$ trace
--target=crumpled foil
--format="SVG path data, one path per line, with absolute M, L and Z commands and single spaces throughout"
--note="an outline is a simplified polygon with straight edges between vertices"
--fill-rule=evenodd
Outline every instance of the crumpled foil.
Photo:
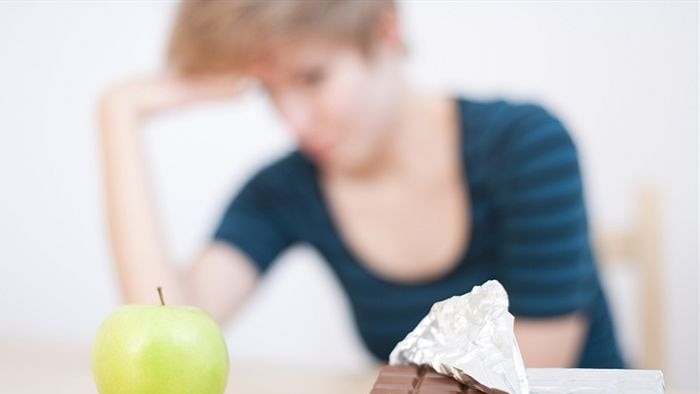
M 490 280 L 480 286 L 476 286 L 467 294 L 452 297 L 434 304 L 428 314 L 420 322 L 392 351 L 389 358 L 389 364 L 394 365 L 408 364 L 428 365 L 438 372 L 453 377 L 468 386 L 489 393 L 529 394 L 527 375 L 514 333 L 514 317 L 508 311 L 508 296 L 502 285 L 497 280 Z

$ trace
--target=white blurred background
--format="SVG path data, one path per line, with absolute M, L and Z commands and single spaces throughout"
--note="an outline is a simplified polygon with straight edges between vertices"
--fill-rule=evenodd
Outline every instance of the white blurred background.
M 666 326 L 663 336 L 664 370 L 668 387 L 698 391 L 698 347 L 698 4 L 692 1 L 642 2 L 627 1 L 609 2 L 430 2 L 406 1 L 399 5 L 411 54 L 407 66 L 419 84 L 470 96 L 539 101 L 567 123 L 580 149 L 592 226 L 596 233 L 627 226 L 639 186 L 650 185 L 660 192 L 662 213 L 662 283 Z M 88 347 L 101 320 L 121 303 L 106 234 L 95 109 L 98 97 L 111 82 L 160 68 L 175 2 L 94 2 L 0 2 L 0 245 L 0 337 L 7 342 Z M 150 122 L 144 132 L 158 198 L 171 246 L 182 263 L 206 242 L 225 205 L 245 179 L 262 164 L 292 147 L 292 142 L 261 95 L 253 94 L 229 103 L 200 106 Z M 282 257 L 244 311 L 226 328 L 232 359 L 356 368 L 371 361 L 357 337 L 344 299 L 331 274 L 312 250 L 297 247 Z M 642 351 L 638 323 L 639 297 L 623 273 L 605 274 L 625 349 L 631 357 Z

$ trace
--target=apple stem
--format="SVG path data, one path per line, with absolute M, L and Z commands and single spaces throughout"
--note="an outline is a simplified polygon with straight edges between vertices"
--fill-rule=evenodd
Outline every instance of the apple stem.
M 162 306 L 165 306 L 164 295 L 163 297 L 162 287 L 158 286 L 157 289 L 159 295 L 160 301 Z

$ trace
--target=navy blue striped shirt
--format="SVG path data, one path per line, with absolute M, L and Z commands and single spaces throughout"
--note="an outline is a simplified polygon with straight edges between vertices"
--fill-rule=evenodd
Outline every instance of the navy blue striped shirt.
M 491 279 L 499 279 L 509 294 L 511 314 L 527 317 L 551 317 L 577 312 L 586 313 L 590 324 L 577 366 L 600 368 L 622 368 L 623 364 L 606 301 L 598 277 L 590 243 L 578 156 L 574 143 L 562 122 L 538 104 L 500 100 L 477 100 L 458 97 L 464 171 L 471 198 L 472 234 L 468 249 L 457 266 L 444 277 L 427 283 L 415 284 L 396 283 L 377 277 L 358 261 L 341 238 L 320 189 L 316 167 L 298 150 L 265 167 L 249 180 L 228 206 L 214 234 L 214 239 L 231 243 L 248 256 L 263 274 L 281 251 L 296 243 L 310 244 L 320 252 L 334 272 L 349 298 L 358 331 L 370 352 L 385 361 L 394 345 L 413 329 L 434 302 L 469 291 L 472 287 Z

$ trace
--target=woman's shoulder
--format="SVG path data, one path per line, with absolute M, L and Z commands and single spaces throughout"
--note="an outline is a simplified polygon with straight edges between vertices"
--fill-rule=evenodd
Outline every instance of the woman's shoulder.
M 481 121 L 492 121 L 502 119 L 515 119 L 534 114 L 546 114 L 554 117 L 553 114 L 542 101 L 534 99 L 521 99 L 501 97 L 489 97 L 485 96 L 481 97 L 466 95 L 457 95 L 457 100 L 461 105 L 466 115 Z
M 495 138 L 499 136 L 499 131 L 515 131 L 526 132 L 534 126 L 544 125 L 552 123 L 563 123 L 554 112 L 540 101 L 534 100 L 510 99 L 498 97 L 494 98 L 479 98 L 468 96 L 459 96 L 458 101 L 461 107 L 462 119 L 466 127 L 471 127 L 472 131 L 479 132 L 487 137 Z
M 513 188 L 525 183 L 554 189 L 562 185 L 572 185 L 580 182 L 580 170 L 578 149 L 567 127 L 554 112 L 540 102 L 511 100 L 500 98 L 491 100 L 462 98 L 461 102 L 463 118 L 463 148 L 467 165 L 471 167 L 474 178 L 484 180 L 490 190 L 504 192 L 500 194 L 509 198 L 514 196 Z
M 296 195 L 299 190 L 307 190 L 309 186 L 314 180 L 314 176 L 315 172 L 312 164 L 303 154 L 300 150 L 295 149 L 291 151 L 283 154 L 263 165 L 248 179 L 243 189 L 253 189 L 267 195 L 277 195 L 286 198 Z
M 298 180 L 298 177 L 311 175 L 314 172 L 313 165 L 303 154 L 299 149 L 294 149 L 278 156 L 262 166 L 258 171 L 256 176 L 267 179 L 285 180 L 290 181 Z
M 516 156 L 521 156 L 530 152 L 534 155 L 537 151 L 548 147 L 554 149 L 575 149 L 573 141 L 567 126 L 555 112 L 539 101 L 533 100 L 523 100 L 500 98 L 478 98 L 463 96 L 458 98 L 461 109 L 465 148 L 484 156 L 502 158 Z

